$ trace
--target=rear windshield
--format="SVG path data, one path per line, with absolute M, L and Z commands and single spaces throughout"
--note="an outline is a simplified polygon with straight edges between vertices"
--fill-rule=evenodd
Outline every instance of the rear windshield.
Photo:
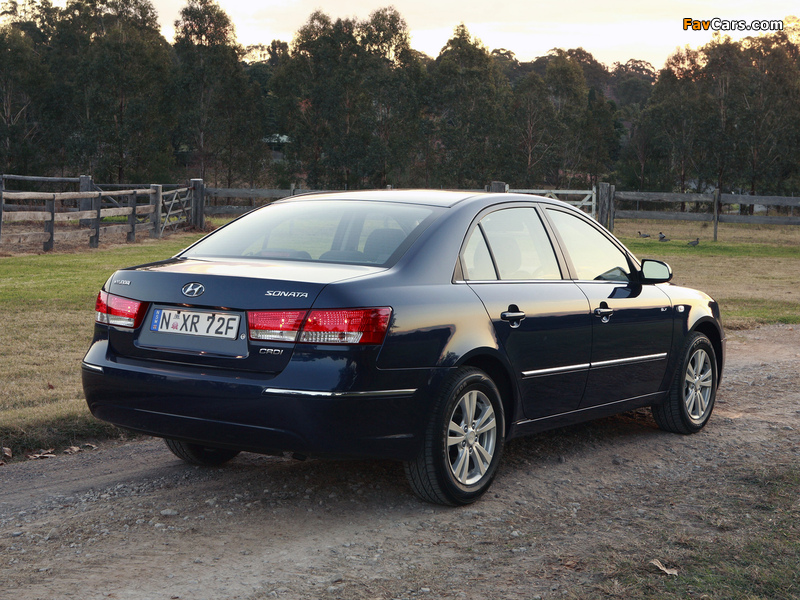
M 181 255 L 188 258 L 211 257 L 295 260 L 385 266 L 394 263 L 443 209 L 429 206 L 360 201 L 329 201 L 321 200 L 278 203 L 248 214 L 206 237 Z

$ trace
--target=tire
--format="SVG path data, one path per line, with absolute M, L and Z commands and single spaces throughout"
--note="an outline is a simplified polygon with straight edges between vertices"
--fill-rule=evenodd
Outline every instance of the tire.
M 497 387 L 485 373 L 475 368 L 462 366 L 445 383 L 433 406 L 433 411 L 424 435 L 423 447 L 416 459 L 405 463 L 405 471 L 412 490 L 421 499 L 432 503 L 454 506 L 471 504 L 487 490 L 494 479 L 504 446 L 505 436 L 505 423 L 503 406 Z
M 174 455 L 190 464 L 202 466 L 217 466 L 225 463 L 232 459 L 239 454 L 238 450 L 221 449 L 199 445 L 171 439 L 165 439 L 165 444 Z
M 653 416 L 659 428 L 674 433 L 689 434 L 699 432 L 708 422 L 714 407 L 718 382 L 718 369 L 714 349 L 709 339 L 703 333 L 693 332 L 689 337 L 682 352 L 681 360 L 675 373 L 667 398 L 663 403 L 652 407 Z

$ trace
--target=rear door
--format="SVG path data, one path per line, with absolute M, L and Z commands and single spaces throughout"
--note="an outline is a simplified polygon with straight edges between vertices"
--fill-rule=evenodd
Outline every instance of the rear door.
M 462 255 L 462 269 L 465 280 L 482 301 L 492 322 L 499 343 L 505 351 L 517 377 L 526 417 L 532 419 L 577 409 L 582 396 L 589 367 L 591 347 L 591 323 L 587 298 L 573 282 L 562 278 L 561 266 L 537 210 L 531 206 L 500 209 L 483 216 L 470 233 Z
M 591 367 L 581 407 L 591 407 L 657 393 L 664 378 L 672 336 L 673 319 L 670 299 L 657 286 L 640 284 L 632 274 L 634 268 L 624 251 L 595 225 L 570 212 L 556 208 L 548 208 L 546 212 L 556 230 L 570 262 L 578 286 L 588 300 L 591 311 L 592 337 Z

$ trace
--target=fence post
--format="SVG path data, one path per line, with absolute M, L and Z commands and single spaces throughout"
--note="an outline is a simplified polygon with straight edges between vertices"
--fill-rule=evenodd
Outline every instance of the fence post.
M 94 231 L 93 235 L 89 237 L 89 246 L 92 248 L 98 248 L 99 244 L 100 226 L 102 198 L 98 195 L 90 199 L 92 203 L 92 210 L 96 211 L 95 217 L 91 221 L 91 227 Z
M 204 184 L 202 179 L 191 179 L 192 189 L 192 225 L 197 228 L 204 229 L 205 222 L 204 217 L 205 200 L 204 195 Z
M 715 188 L 713 195 L 713 241 L 716 242 L 717 241 L 719 216 L 720 204 L 721 196 L 719 188 Z
M 91 176 L 85 175 L 79 175 L 79 192 L 92 192 L 92 180 Z M 78 207 L 80 211 L 87 211 L 92 210 L 92 198 L 82 198 L 78 200 Z M 80 219 L 79 223 L 81 227 L 90 227 L 92 219 Z
M 492 181 L 489 186 L 488 191 L 492 193 L 504 193 L 508 192 L 508 186 L 505 182 L 499 181 Z
M 601 181 L 597 186 L 597 220 L 601 226 L 608 228 L 609 223 L 609 200 L 610 184 Z
M 128 217 L 128 224 L 131 228 L 126 237 L 126 243 L 135 243 L 136 239 L 136 231 L 137 217 L 136 213 L 137 199 L 137 195 L 134 190 L 134 193 L 128 196 L 128 207 L 130 210 Z
M 0 176 L 0 239 L 1 241 L 2 222 L 3 218 L 4 206 L 4 178 Z
M 608 230 L 613 233 L 615 224 L 615 185 L 609 185 L 609 198 L 608 202 L 609 218 L 609 225 Z
M 161 238 L 161 218 L 162 212 L 163 190 L 162 185 L 151 184 L 150 204 L 155 207 L 151 213 L 150 218 L 152 228 L 150 237 Z
M 54 239 L 55 195 L 54 193 L 53 198 L 45 201 L 45 211 L 49 213 L 49 220 L 45 221 L 44 226 L 44 231 L 49 234 L 49 239 L 43 243 L 43 251 L 49 251 L 53 250 L 54 244 Z

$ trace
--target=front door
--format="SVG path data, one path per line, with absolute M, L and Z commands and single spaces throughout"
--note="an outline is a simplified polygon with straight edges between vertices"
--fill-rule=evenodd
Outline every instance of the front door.
M 592 325 L 592 348 L 589 374 L 581 407 L 596 406 L 657 393 L 664 379 L 672 337 L 673 313 L 670 300 L 658 286 L 638 284 L 627 254 L 594 225 L 570 213 L 557 209 L 548 209 L 547 213 L 557 231 L 576 277 L 576 284 L 585 295 L 589 303 Z

